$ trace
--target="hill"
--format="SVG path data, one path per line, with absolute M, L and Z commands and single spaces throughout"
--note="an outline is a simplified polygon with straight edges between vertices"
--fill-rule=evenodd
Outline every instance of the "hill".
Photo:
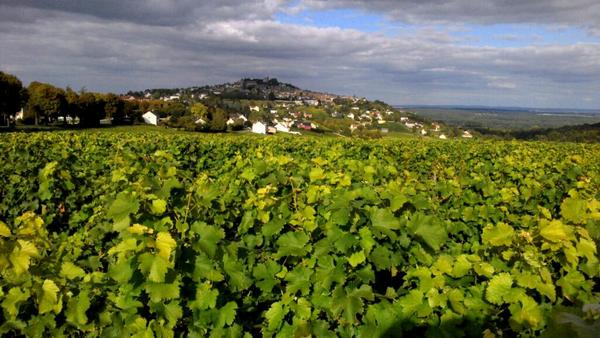
M 166 126 L 189 130 L 218 132 L 228 130 L 240 130 L 251 127 L 252 123 L 261 122 L 273 126 L 279 126 L 280 131 L 289 130 L 296 132 L 314 131 L 324 133 L 335 133 L 349 136 L 378 137 L 388 134 L 402 133 L 441 138 L 464 137 L 472 137 L 471 133 L 397 109 L 382 101 L 370 101 L 364 98 L 345 96 L 302 89 L 294 85 L 269 77 L 262 79 L 253 79 L 245 78 L 232 83 L 170 89 L 148 89 L 136 92 L 129 92 L 123 96 L 127 100 L 140 102 L 143 111 L 152 111 L 158 114 Z

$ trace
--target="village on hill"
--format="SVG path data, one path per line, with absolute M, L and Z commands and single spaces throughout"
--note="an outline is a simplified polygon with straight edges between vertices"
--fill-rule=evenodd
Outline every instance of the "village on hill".
M 21 110 L 11 114 L 2 114 L 0 123 L 9 127 L 32 125 L 37 128 L 94 127 L 105 125 L 147 124 L 180 130 L 217 133 L 228 132 L 249 132 L 257 134 L 268 134 L 285 133 L 299 135 L 309 133 L 329 134 L 373 138 L 398 134 L 411 134 L 427 137 L 443 139 L 460 137 L 472 138 L 471 132 L 430 120 L 411 112 L 397 109 L 381 101 L 372 101 L 354 96 L 344 96 L 301 89 L 293 85 L 281 82 L 274 78 L 253 79 L 245 78 L 236 82 L 209 86 L 167 89 L 150 89 L 118 95 L 112 93 L 76 92 L 70 88 L 62 89 L 46 83 L 32 82 L 27 88 L 23 88 L 17 78 L 12 78 L 16 93 L 21 91 L 27 95 L 15 94 L 11 111 Z
M 383 135 L 393 132 L 410 133 L 444 139 L 455 137 L 472 138 L 471 132 L 448 127 L 440 123 L 428 121 L 412 113 L 396 109 L 385 103 L 352 96 L 344 96 L 303 90 L 295 86 L 280 82 L 272 77 L 262 79 L 242 79 L 236 82 L 210 86 L 173 89 L 149 89 L 142 92 L 128 92 L 125 99 L 129 101 L 153 102 L 158 101 L 167 106 L 183 105 L 190 107 L 188 114 L 171 114 L 163 109 L 149 109 L 142 116 L 145 123 L 189 130 L 204 131 L 248 131 L 258 134 L 270 134 L 281 133 L 300 134 L 304 132 L 333 133 L 344 135 Z

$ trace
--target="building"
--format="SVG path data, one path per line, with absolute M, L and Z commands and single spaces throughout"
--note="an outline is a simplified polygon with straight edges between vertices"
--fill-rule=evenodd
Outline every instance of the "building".
M 154 113 L 151 111 L 149 111 L 142 115 L 143 121 L 147 124 L 157 125 L 158 123 L 158 116 Z
M 276 131 L 281 132 L 289 133 L 289 131 L 290 131 L 288 127 L 281 123 L 277 123 L 275 126 Z
M 267 132 L 267 126 L 265 123 L 261 122 L 255 122 L 252 126 L 252 130 L 251 128 L 252 133 L 261 134 L 266 134 Z

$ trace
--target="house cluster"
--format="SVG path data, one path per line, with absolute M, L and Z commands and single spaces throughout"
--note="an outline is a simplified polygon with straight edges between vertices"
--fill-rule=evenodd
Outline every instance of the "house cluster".
M 260 121 L 253 123 L 251 128 L 251 132 L 257 134 L 262 134 L 266 135 L 267 134 L 286 133 L 300 135 L 300 132 L 295 131 L 291 131 L 292 124 L 288 123 L 284 121 L 278 121 L 274 120 L 272 124 Z

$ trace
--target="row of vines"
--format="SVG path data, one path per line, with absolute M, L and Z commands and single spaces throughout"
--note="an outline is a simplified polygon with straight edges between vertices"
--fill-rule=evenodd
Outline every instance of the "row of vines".
M 600 271 L 597 246 L 600 240 L 600 146 L 594 145 L 506 142 L 423 141 L 416 139 L 376 141 L 278 137 L 167 135 L 157 133 L 95 132 L 0 134 L 0 336 L 201 337 L 279 336 L 283 337 L 470 336 L 512 336 L 586 334 L 596 332 L 600 315 Z

